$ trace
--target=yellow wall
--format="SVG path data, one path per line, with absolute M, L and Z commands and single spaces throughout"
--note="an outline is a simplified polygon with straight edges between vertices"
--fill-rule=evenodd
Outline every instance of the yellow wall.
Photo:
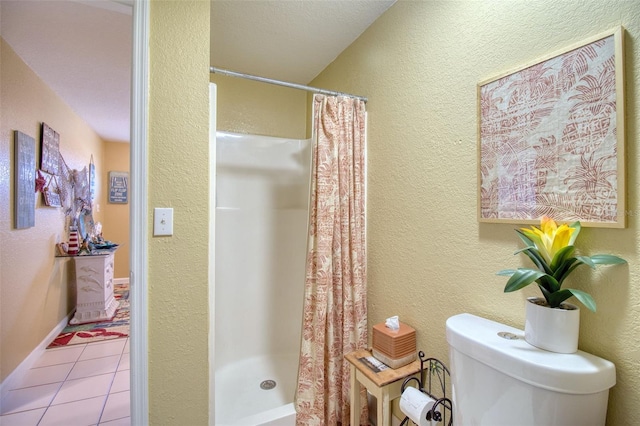
M 130 204 L 120 204 L 110 203 L 107 201 L 102 205 L 104 221 L 103 225 L 104 233 L 104 238 L 120 245 L 115 254 L 114 278 L 129 278 L 129 210 Z M 113 171 L 126 172 L 130 172 L 130 147 L 129 143 L 112 142 L 105 142 L 104 147 L 104 168 L 99 172 L 104 183 L 105 192 L 108 201 L 108 180 L 109 172 Z
M 212 74 L 211 81 L 217 84 L 217 130 L 249 134 L 254 134 L 297 139 L 305 139 L 308 121 L 307 114 L 307 93 L 304 91 L 237 78 Z
M 149 418 L 152 425 L 205 425 L 208 421 L 208 360 L 209 310 L 208 306 L 209 176 L 209 94 L 209 59 L 210 3 L 205 1 L 154 1 L 150 5 L 150 42 L 148 199 L 149 247 L 148 313 L 149 345 Z M 152 237 L 153 207 L 172 207 L 174 211 L 174 235 L 170 237 Z
M 636 95 L 640 87 L 640 15 L 637 1 L 609 1 L 563 2 L 545 0 L 537 1 L 448 1 L 398 2 L 327 68 L 311 85 L 368 96 L 368 206 L 369 326 L 395 314 L 418 329 L 418 348 L 448 362 L 448 349 L 445 337 L 445 319 L 464 311 L 523 328 L 525 296 L 538 295 L 535 287 L 519 293 L 503 294 L 505 280 L 494 272 L 527 263 L 513 254 L 520 246 L 512 224 L 478 224 L 476 217 L 476 83 L 622 24 L 626 27 L 627 164 L 628 208 L 631 212 L 626 230 L 584 228 L 577 245 L 587 254 L 614 253 L 630 261 L 628 266 L 603 267 L 596 273 L 579 269 L 571 279 L 575 286 L 591 293 L 599 304 L 597 314 L 582 308 L 580 348 L 616 363 L 618 384 L 611 390 L 608 417 L 608 425 L 640 424 L 640 353 L 637 346 L 640 333 L 640 263 L 637 183 L 640 164 L 637 151 L 640 98 Z
M 92 154 L 98 171 L 102 169 L 102 141 L 88 125 L 83 121 L 47 86 L 34 74 L 3 39 L 1 48 L 0 165 L 0 262 L 0 371 L 0 380 L 4 380 L 40 343 L 71 310 L 76 305 L 69 284 L 68 272 L 74 264 L 67 259 L 56 259 L 54 249 L 56 243 L 69 240 L 64 227 L 65 218 L 61 208 L 53 208 L 44 206 L 39 195 L 36 202 L 35 227 L 17 230 L 13 226 L 13 142 L 13 130 L 19 130 L 35 139 L 38 165 L 39 161 L 40 126 L 43 121 L 60 134 L 60 152 L 70 168 L 81 169 L 89 164 Z M 103 205 L 105 196 L 101 187 L 103 183 L 98 180 L 96 187 L 96 202 Z M 95 220 L 102 220 L 102 213 L 95 213 Z

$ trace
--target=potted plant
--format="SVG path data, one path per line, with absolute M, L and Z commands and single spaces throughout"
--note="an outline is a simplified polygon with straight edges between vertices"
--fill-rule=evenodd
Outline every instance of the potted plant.
M 580 265 L 587 265 L 593 269 L 598 265 L 628 263 L 623 259 L 613 255 L 600 254 L 589 256 L 576 256 L 574 244 L 581 230 L 580 221 L 558 226 L 554 220 L 546 216 L 541 219 L 540 228 L 536 227 L 516 229 L 517 234 L 526 246 L 514 254 L 524 253 L 534 264 L 535 268 L 504 269 L 496 274 L 510 277 L 505 287 L 504 292 L 513 292 L 536 282 L 544 298 L 528 297 L 525 327 L 525 340 L 535 346 L 556 352 L 571 353 L 577 350 L 579 319 L 579 308 L 564 301 L 573 296 L 591 311 L 596 312 L 596 304 L 592 296 L 581 290 L 562 287 L 566 278 Z M 553 334 L 564 331 L 570 334 L 565 336 Z M 541 329 L 536 328 L 537 321 L 542 321 Z

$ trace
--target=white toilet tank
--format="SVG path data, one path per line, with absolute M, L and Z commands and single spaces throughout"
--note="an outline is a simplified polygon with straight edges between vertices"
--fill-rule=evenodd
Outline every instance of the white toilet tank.
M 616 384 L 615 365 L 609 361 L 581 351 L 571 354 L 559 354 L 540 349 L 526 343 L 523 331 L 492 321 L 469 314 L 460 314 L 447 319 L 446 334 L 450 349 L 450 362 L 453 402 L 453 425 L 458 426 L 474 426 L 478 425 L 495 426 L 580 426 L 605 424 L 609 389 Z

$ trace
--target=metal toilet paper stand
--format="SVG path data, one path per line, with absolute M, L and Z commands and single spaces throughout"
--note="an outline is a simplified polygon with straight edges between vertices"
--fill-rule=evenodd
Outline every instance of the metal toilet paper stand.
M 426 413 L 426 420 L 433 422 L 442 422 L 443 425 L 449 426 L 453 426 L 452 401 L 446 394 L 450 389 L 450 373 L 448 369 L 442 362 L 435 358 L 426 358 L 423 351 L 419 351 L 418 355 L 420 359 L 420 378 L 414 377 L 409 377 L 405 379 L 400 390 L 404 392 L 409 383 L 414 380 L 417 382 L 417 389 L 436 401 L 431 410 Z M 399 425 L 403 426 L 409 423 L 409 417 L 405 417 Z

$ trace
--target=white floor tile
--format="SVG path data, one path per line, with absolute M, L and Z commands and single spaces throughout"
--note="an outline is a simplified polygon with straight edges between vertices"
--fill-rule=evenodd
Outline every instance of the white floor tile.
M 69 373 L 74 366 L 74 363 L 68 363 L 64 364 L 60 364 L 29 369 L 14 387 L 16 389 L 47 384 L 63 382 L 67 377 Z
M 92 344 L 87 345 L 84 351 L 79 359 L 80 361 L 85 360 L 110 356 L 115 355 L 122 355 L 124 347 L 126 343 L 126 339 L 114 339 L 114 340 Z
M 131 426 L 131 421 L 130 417 L 125 417 L 127 418 L 118 419 L 110 421 L 102 422 L 98 425 L 103 426 Z
M 104 411 L 100 420 L 101 423 L 108 421 L 129 417 L 130 417 L 130 394 L 129 390 L 124 392 L 112 393 L 108 396 Z
M 118 366 L 117 371 L 130 370 L 130 358 L 129 354 L 123 354 L 123 355 L 120 360 L 120 362 Z
M 15 385 L 0 402 L 0 426 L 48 426 L 53 425 L 76 426 L 97 426 L 99 421 L 103 426 L 131 426 L 129 397 L 130 381 L 129 339 L 119 339 L 111 341 L 70 346 L 46 350 L 33 366 Z
M 1 415 L 12 413 L 46 407 L 50 404 L 61 385 L 60 383 L 36 386 L 9 391 L 3 399 L 1 404 L 2 410 Z
M 130 338 L 126 338 L 126 343 L 124 349 L 124 353 L 130 353 Z
M 110 373 L 81 379 L 72 380 L 68 380 L 63 383 L 52 403 L 54 405 L 62 404 L 74 401 L 100 396 L 107 395 L 115 375 L 114 373 Z
M 68 363 L 77 361 L 85 348 L 86 345 L 78 345 L 76 346 L 58 348 L 46 350 L 44 354 L 34 363 L 34 368 L 39 367 Z
M 120 371 L 115 374 L 115 378 L 110 390 L 110 393 L 114 393 L 126 391 L 130 391 L 130 370 L 123 370 L 125 371 Z
M 100 375 L 110 373 L 114 373 L 118 367 L 121 355 L 113 355 L 107 357 L 91 359 L 83 361 L 78 361 L 70 372 L 68 380 L 70 380 Z
M 58 405 L 54 405 L 48 408 L 41 421 L 39 426 L 86 426 L 98 424 L 99 419 L 103 410 L 106 399 L 106 395 L 67 403 Z
M 47 408 L 42 408 L 38 409 L 32 410 L 12 414 L 4 415 L 0 416 L 0 425 L 5 426 L 37 426 L 43 415 L 46 409 Z

